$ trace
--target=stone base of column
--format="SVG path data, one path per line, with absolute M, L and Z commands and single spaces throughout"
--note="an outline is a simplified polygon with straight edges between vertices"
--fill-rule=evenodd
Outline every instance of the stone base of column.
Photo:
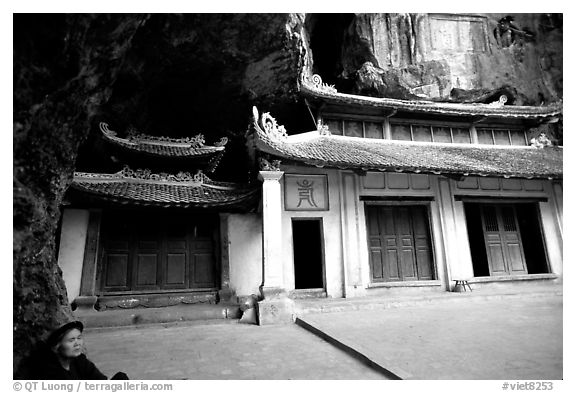
M 235 293 L 236 292 L 229 288 L 224 288 L 218 291 L 219 304 L 234 304 L 238 303 L 238 300 L 235 294 Z
M 98 299 L 97 296 L 80 296 L 75 299 L 73 303 L 76 307 L 75 311 L 78 312 L 98 312 L 95 308 Z
M 289 324 L 294 322 L 294 304 L 293 300 L 286 297 L 269 300 L 265 299 L 258 303 L 258 307 L 259 325 Z
M 259 325 L 286 324 L 294 322 L 294 301 L 287 297 L 287 293 L 284 288 L 270 287 L 259 288 L 264 299 L 258 303 L 258 307 Z

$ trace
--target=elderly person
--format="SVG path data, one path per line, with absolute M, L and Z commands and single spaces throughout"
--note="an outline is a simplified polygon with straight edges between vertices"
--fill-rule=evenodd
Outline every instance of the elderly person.
M 44 344 L 42 341 L 31 354 L 31 355 L 22 362 L 15 376 L 15 379 L 64 380 L 76 379 L 93 380 L 104 380 L 108 378 L 99 371 L 97 367 L 82 353 L 83 347 L 83 340 L 82 333 L 84 328 L 82 323 L 78 321 L 74 321 L 66 324 L 53 331 L 49 336 Z M 119 372 L 111 379 L 128 379 L 126 374 Z

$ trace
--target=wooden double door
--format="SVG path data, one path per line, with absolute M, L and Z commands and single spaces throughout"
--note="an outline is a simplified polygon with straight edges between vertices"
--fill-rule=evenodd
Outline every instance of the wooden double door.
M 371 278 L 373 282 L 385 282 L 419 280 L 434 280 L 433 258 L 430 238 L 427 206 L 386 206 L 370 205 L 365 208 L 368 231 L 369 248 L 371 271 Z
M 104 214 L 101 233 L 102 245 L 102 259 L 100 279 L 101 290 L 106 293 L 149 293 L 180 290 L 206 290 L 215 289 L 217 285 L 217 267 L 215 256 L 218 236 L 217 217 L 213 216 L 184 213 L 117 211 Z
M 512 204 L 484 204 L 480 206 L 481 219 L 488 264 L 490 275 L 494 276 L 503 275 L 528 274 L 528 271 L 522 243 L 516 207 Z

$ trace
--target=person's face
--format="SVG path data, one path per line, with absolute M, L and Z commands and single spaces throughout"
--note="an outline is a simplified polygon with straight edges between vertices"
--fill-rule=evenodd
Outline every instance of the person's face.
M 82 332 L 77 329 L 72 329 L 64 335 L 59 344 L 57 351 L 59 355 L 65 358 L 73 358 L 79 356 L 82 352 L 83 341 Z

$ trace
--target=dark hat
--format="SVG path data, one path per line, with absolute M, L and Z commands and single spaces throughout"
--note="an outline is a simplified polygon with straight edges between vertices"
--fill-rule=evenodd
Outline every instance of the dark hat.
M 57 329 L 52 332 L 49 336 L 46 341 L 49 347 L 54 347 L 63 337 L 66 333 L 73 329 L 77 329 L 82 333 L 84 326 L 80 321 L 73 321 L 63 325 Z

